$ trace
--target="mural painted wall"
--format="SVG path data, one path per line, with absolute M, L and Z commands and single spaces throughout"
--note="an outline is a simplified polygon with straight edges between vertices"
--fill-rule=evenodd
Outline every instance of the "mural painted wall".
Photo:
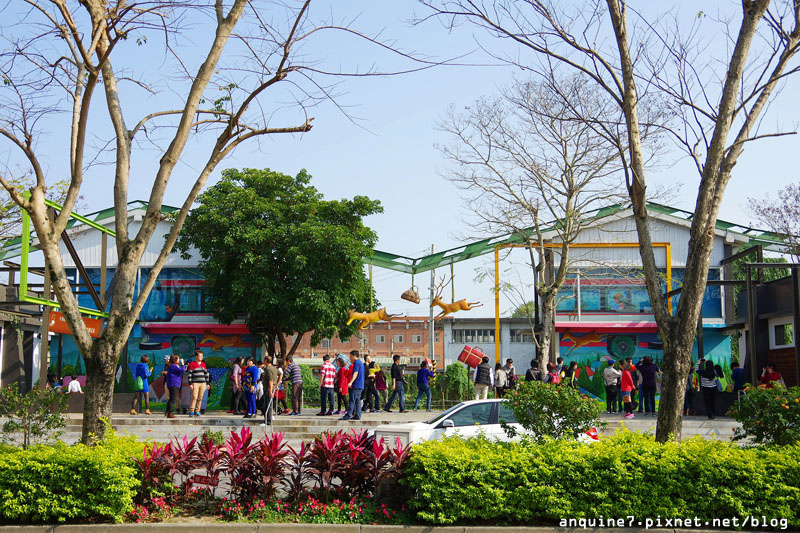
M 610 360 L 618 361 L 631 357 L 635 366 L 644 356 L 650 356 L 660 368 L 663 357 L 663 344 L 656 333 L 617 333 L 608 330 L 583 333 L 564 332 L 560 334 L 559 350 L 566 366 L 573 361 L 578 362 L 578 386 L 589 396 L 605 401 L 605 390 L 602 373 Z M 730 380 L 730 336 L 722 334 L 714 328 L 705 328 L 703 336 L 704 340 L 704 352 L 706 360 L 711 360 L 722 367 L 726 382 Z M 696 341 L 693 348 L 693 359 L 696 363 L 698 357 L 698 347 Z
M 173 268 L 162 271 L 140 315 L 140 321 L 134 326 L 127 345 L 127 353 L 121 353 L 115 379 L 115 392 L 132 392 L 134 388 L 133 367 L 146 353 L 153 371 L 150 381 L 150 393 L 151 409 L 163 408 L 167 399 L 162 372 L 170 355 L 177 352 L 189 364 L 196 349 L 202 350 L 212 378 L 212 386 L 204 403 L 207 409 L 225 409 L 229 406 L 231 385 L 230 370 L 232 362 L 238 357 L 248 358 L 252 352 L 252 338 L 243 324 L 219 325 L 205 306 L 203 291 L 204 281 L 197 269 Z M 71 336 L 63 334 L 61 342 L 61 376 L 85 375 L 85 365 Z M 51 372 L 58 372 L 59 356 L 59 343 L 54 341 L 51 345 Z M 99 285 L 100 269 L 89 269 L 88 273 L 91 281 Z M 81 305 L 93 306 L 89 296 L 81 294 L 78 298 Z M 187 382 L 181 397 L 190 396 Z M 141 278 L 145 279 L 150 270 L 142 269 Z M 76 279 L 77 273 L 73 271 L 67 273 Z M 108 273 L 109 285 L 114 270 Z

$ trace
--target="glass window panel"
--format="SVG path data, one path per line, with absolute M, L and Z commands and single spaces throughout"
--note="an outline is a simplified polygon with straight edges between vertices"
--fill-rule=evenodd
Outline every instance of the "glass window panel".
M 449 417 L 454 423 L 455 427 L 471 426 L 476 424 L 483 425 L 489 423 L 493 403 L 487 402 L 468 406 L 460 410 Z

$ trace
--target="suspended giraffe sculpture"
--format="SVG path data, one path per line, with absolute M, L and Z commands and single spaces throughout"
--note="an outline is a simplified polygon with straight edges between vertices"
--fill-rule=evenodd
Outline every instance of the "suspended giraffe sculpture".
M 436 294 L 430 306 L 431 307 L 438 306 L 443 310 L 433 319 L 437 321 L 451 313 L 461 310 L 470 310 L 476 307 L 482 306 L 483 304 L 479 302 L 468 302 L 464 299 L 450 303 L 444 303 L 441 298 L 443 290 L 447 284 L 443 283 L 445 279 L 443 275 L 440 283 L 436 287 Z M 452 276 L 448 284 L 454 280 Z

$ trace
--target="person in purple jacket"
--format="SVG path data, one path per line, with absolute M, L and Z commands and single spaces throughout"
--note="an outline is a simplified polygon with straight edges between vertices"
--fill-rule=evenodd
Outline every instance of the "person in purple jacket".
M 429 382 L 430 378 L 434 377 L 433 372 L 427 368 L 427 361 L 422 361 L 421 366 L 417 373 L 417 379 L 418 395 L 415 402 L 413 410 L 416 411 L 418 407 L 421 398 L 423 394 L 427 396 L 426 401 L 426 409 L 429 413 L 431 410 L 431 394 Z
M 167 403 L 165 416 L 168 418 L 176 418 L 174 412 L 179 408 L 178 403 L 180 400 L 180 393 L 182 377 L 186 369 L 184 362 L 177 354 L 173 354 L 170 358 L 169 363 L 165 372 L 165 378 L 166 386 L 169 391 L 169 399 Z
M 651 357 L 645 356 L 637 366 L 638 371 L 643 378 L 640 385 L 641 395 L 640 399 L 644 405 L 645 415 L 651 414 L 656 415 L 655 404 L 655 397 L 657 386 L 657 376 L 659 372 L 659 367 L 653 361 Z

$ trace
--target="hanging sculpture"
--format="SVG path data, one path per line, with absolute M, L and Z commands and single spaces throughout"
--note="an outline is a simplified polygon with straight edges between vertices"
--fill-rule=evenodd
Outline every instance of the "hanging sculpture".
M 355 320 L 360 320 L 361 322 L 359 329 L 366 329 L 370 324 L 375 323 L 381 320 L 390 321 L 397 315 L 388 314 L 385 308 L 381 308 L 381 309 L 367 313 L 362 313 L 358 312 L 353 309 L 349 310 L 348 320 L 345 325 L 350 325 Z
M 443 283 L 445 279 L 443 275 L 440 283 L 436 287 L 436 295 L 430 306 L 431 308 L 438 305 L 443 310 L 433 319 L 437 321 L 449 314 L 461 310 L 469 310 L 484 305 L 479 302 L 468 302 L 464 299 L 447 304 L 443 302 L 441 298 L 443 290 L 447 284 Z M 455 276 L 451 276 L 450 282 L 451 284 Z
M 412 281 L 411 288 L 405 291 L 401 295 L 401 299 L 417 304 L 420 303 L 420 297 L 417 291 L 417 287 L 414 284 L 414 272 L 412 272 Z

